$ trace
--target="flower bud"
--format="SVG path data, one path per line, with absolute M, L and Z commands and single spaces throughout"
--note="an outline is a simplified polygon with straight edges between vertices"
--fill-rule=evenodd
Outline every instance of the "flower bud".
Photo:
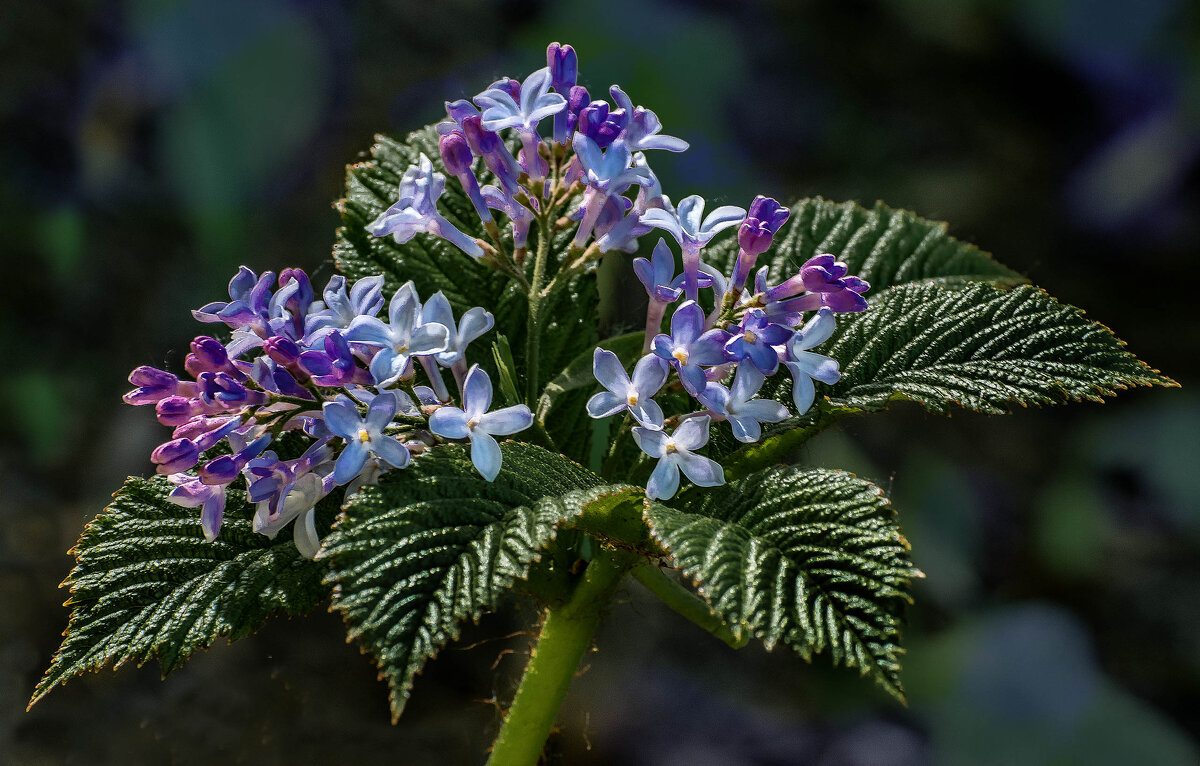
M 447 172 L 451 175 L 458 177 L 470 172 L 473 159 L 472 151 L 465 136 L 462 132 L 456 130 L 443 135 L 439 142 L 439 151 Z
M 578 75 L 578 63 L 577 56 L 572 46 L 568 45 L 561 45 L 557 42 L 552 42 L 547 49 L 547 65 L 551 74 L 552 86 L 558 93 L 565 93 L 576 84 Z
M 195 443 L 187 439 L 175 439 L 159 446 L 152 452 L 151 459 L 156 465 L 156 470 L 158 474 L 168 475 L 182 472 L 187 470 L 196 464 L 199 455 L 199 451 Z

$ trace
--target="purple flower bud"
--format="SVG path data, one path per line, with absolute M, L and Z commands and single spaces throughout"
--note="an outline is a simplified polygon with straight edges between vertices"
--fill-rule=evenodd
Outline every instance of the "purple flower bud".
M 757 258 L 771 246 L 773 238 L 790 214 L 790 210 L 778 203 L 775 199 L 759 195 L 753 200 L 746 218 L 739 228 L 738 233 L 739 252 L 731 281 L 731 288 L 735 294 L 740 293 Z
M 264 352 L 278 364 L 287 367 L 293 367 L 297 362 L 301 353 L 300 347 L 292 340 L 282 336 L 272 336 L 265 341 L 263 345 Z
M 232 483 L 249 461 L 259 455 L 272 441 L 272 435 L 264 434 L 247 445 L 241 450 L 233 454 L 220 456 L 200 467 L 197 472 L 201 481 L 207 485 L 222 485 Z
M 287 370 L 281 367 L 276 367 L 272 373 L 272 378 L 281 393 L 285 395 L 306 399 L 313 399 L 312 394 L 297 382 L 294 376 Z
M 599 148 L 604 149 L 611 145 L 624 129 L 628 121 L 628 114 L 622 109 L 616 109 L 610 110 L 609 104 L 602 100 L 597 100 L 590 103 L 579 112 L 578 130 L 596 142 Z
M 165 475 L 174 474 L 187 470 L 196 464 L 199 454 L 199 450 L 193 441 L 186 439 L 175 439 L 159 446 L 152 452 L 151 459 L 156 465 L 157 473 Z
M 230 360 L 225 347 L 220 341 L 208 336 L 199 336 L 192 341 L 190 345 L 195 361 L 193 365 L 197 370 L 196 375 L 204 371 L 213 372 L 226 371 L 231 368 Z
M 590 95 L 586 87 L 578 85 L 570 88 L 567 96 L 568 106 L 567 110 L 572 116 L 572 123 L 576 120 L 579 114 L 590 102 Z
M 466 138 L 462 132 L 456 130 L 443 135 L 439 142 L 439 151 L 447 172 L 451 175 L 457 177 L 470 172 L 473 159 L 471 149 Z
M 161 399 L 156 405 L 156 413 L 158 421 L 162 424 L 168 426 L 179 426 L 192 419 L 195 415 L 200 414 L 197 400 L 181 396 L 171 396 Z
M 201 403 L 226 409 L 238 409 L 248 404 L 253 405 L 265 403 L 265 396 L 260 392 L 250 390 L 235 378 L 224 372 L 211 373 L 205 372 L 197 379 L 201 389 L 200 396 Z
M 462 123 L 464 135 L 472 152 L 480 156 L 486 156 L 492 153 L 502 146 L 499 135 L 482 127 L 482 118 L 478 115 L 472 115 L 465 118 Z
M 236 423 L 239 419 L 233 416 L 213 417 L 199 415 L 194 417 L 175 428 L 172 435 L 176 439 L 189 439 L 194 441 L 211 432 L 226 426 L 232 422 Z
M 123 399 L 127 404 L 140 405 L 156 403 L 166 397 L 176 394 L 179 387 L 179 379 L 173 374 L 148 366 L 140 366 L 130 373 L 129 382 L 139 387 L 124 395 Z
M 561 93 L 565 93 L 576 84 L 578 75 L 578 67 L 577 56 L 572 46 L 568 45 L 561 45 L 557 42 L 552 42 L 547 49 L 547 65 L 550 71 L 553 89 Z

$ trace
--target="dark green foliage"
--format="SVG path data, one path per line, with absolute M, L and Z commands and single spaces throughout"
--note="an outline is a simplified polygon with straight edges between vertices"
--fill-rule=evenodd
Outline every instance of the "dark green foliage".
M 860 276 L 872 285 L 871 295 L 898 284 L 919 282 L 953 286 L 975 281 L 984 281 L 1002 285 L 1015 285 L 1026 281 L 1024 277 L 992 259 L 988 253 L 948 235 L 946 223 L 925 220 L 908 211 L 891 209 L 880 203 L 870 210 L 853 202 L 835 203 L 818 197 L 801 200 L 792 206 L 790 218 L 775 237 L 773 248 L 758 259 L 756 269 L 768 264 L 771 285 L 793 275 L 806 260 L 818 254 L 832 254 L 848 265 L 850 274 Z M 737 253 L 736 237 L 728 236 L 706 251 L 706 259 L 729 275 Z
M 494 482 L 488 484 L 473 468 L 466 448 L 448 444 L 414 461 L 408 469 L 385 474 L 380 484 L 353 495 L 321 554 L 330 564 L 335 608 L 342 612 L 352 637 L 373 655 L 390 684 L 393 716 L 399 716 L 407 700 L 414 675 L 444 645 L 457 637 L 462 621 L 478 619 L 515 581 L 525 578 L 544 546 L 556 537 L 555 525 L 580 513 L 587 505 L 625 488 L 604 486 L 600 478 L 558 454 L 527 444 L 503 443 L 503 468 Z
M 88 524 L 73 551 L 78 564 L 63 583 L 70 591 L 71 616 L 62 646 L 35 691 L 31 705 L 60 683 L 85 671 L 157 658 L 165 674 L 183 664 L 195 649 L 207 647 L 221 635 L 233 640 L 250 634 L 273 614 L 299 615 L 313 609 L 330 591 L 322 582 L 324 565 L 302 558 L 292 541 L 289 527 L 272 540 L 251 530 L 252 507 L 241 490 L 229 489 L 224 523 L 216 542 L 206 542 L 201 529 L 198 509 L 185 509 L 165 499 L 173 487 L 163 476 L 149 479 L 130 478 L 103 512 Z M 318 514 L 327 526 L 339 501 L 340 491 L 319 506 Z
M 911 578 L 921 576 L 910 561 L 908 545 L 899 530 L 893 511 L 876 486 L 843 472 L 777 466 L 709 491 L 690 490 L 672 502 L 672 507 L 648 501 L 645 514 L 654 538 L 669 551 L 671 563 L 693 579 L 701 593 L 739 639 L 748 630 L 770 649 L 782 642 L 807 659 L 826 650 L 834 664 L 860 669 L 902 701 L 904 697 L 899 677 L 900 631 Z
M 868 312 L 839 319 L 838 333 L 818 350 L 840 361 L 843 378 L 829 391 L 832 406 L 878 411 L 890 401 L 905 399 L 915 401 L 935 412 L 946 413 L 952 404 L 983 412 L 1002 413 L 1014 405 L 1039 405 L 1101 399 L 1127 387 L 1175 384 L 1131 355 L 1109 329 L 1085 318 L 1081 310 L 1059 303 L 1037 287 L 1023 286 L 1007 291 L 981 283 L 956 292 L 929 285 L 912 285 L 895 288 L 875 297 Z

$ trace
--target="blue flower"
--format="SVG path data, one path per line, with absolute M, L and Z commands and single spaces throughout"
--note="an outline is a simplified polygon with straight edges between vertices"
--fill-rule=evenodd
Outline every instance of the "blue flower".
M 660 149 L 673 152 L 682 152 L 688 149 L 688 143 L 676 137 L 659 134 L 662 128 L 661 124 L 655 113 L 640 106 L 634 107 L 631 100 L 619 86 L 614 85 L 610 87 L 610 94 L 617 106 L 630 116 L 621 139 L 633 151 L 652 149 Z
M 377 386 L 391 386 L 405 374 L 412 356 L 446 351 L 449 340 L 449 329 L 438 323 L 421 324 L 420 319 L 420 303 L 411 280 L 396 291 L 389 305 L 390 323 L 386 324 L 374 316 L 358 316 L 344 335 L 348 341 L 381 347 L 370 362 L 370 370 Z
M 632 156 L 629 150 L 623 143 L 616 142 L 605 151 L 592 139 L 582 133 L 576 133 L 573 142 L 573 147 L 583 169 L 587 185 L 607 196 L 621 194 L 632 185 L 642 185 L 650 183 L 653 177 L 648 167 L 631 167 Z
M 331 433 L 346 440 L 346 446 L 338 457 L 333 474 L 334 481 L 339 485 L 348 483 L 360 473 L 371 455 L 376 456 L 395 468 L 405 468 L 410 460 L 410 453 L 403 443 L 383 432 L 397 412 L 398 396 L 409 397 L 398 392 L 388 392 L 377 396 L 372 400 L 364 417 L 360 417 L 357 407 L 347 399 L 326 403 L 323 408 L 326 425 Z M 407 400 L 407 409 L 411 409 L 411 400 Z
M 745 209 L 733 206 L 722 206 L 711 212 L 707 217 L 703 216 L 705 201 L 699 195 L 692 195 L 682 200 L 674 211 L 653 208 L 646 211 L 641 218 L 642 224 L 663 229 L 671 234 L 681 246 L 685 281 L 685 293 L 688 300 L 696 300 L 698 295 L 700 266 L 700 250 L 720 231 L 737 225 L 745 218 Z
M 426 324 L 438 324 L 447 328 L 448 332 L 446 349 L 433 355 L 438 364 L 444 367 L 450 367 L 464 359 L 466 348 L 473 341 L 494 327 L 494 315 L 481 307 L 474 307 L 463 313 L 456 325 L 450 303 L 441 291 L 437 291 L 424 305 L 422 312 L 422 322 Z
M 592 418 L 603 418 L 628 410 L 641 426 L 653 429 L 661 429 L 664 418 L 662 409 L 652 398 L 666 382 L 670 368 L 666 361 L 654 355 L 648 355 L 641 358 L 635 366 L 632 378 L 626 373 L 615 353 L 597 347 L 594 352 L 593 375 L 607 390 L 591 397 L 587 403 L 587 411 Z
M 476 241 L 458 229 L 441 215 L 436 206 L 436 201 L 444 191 L 445 179 L 443 174 L 434 172 L 432 164 L 428 157 L 422 153 L 417 164 L 408 168 L 402 177 L 399 187 L 399 199 L 365 228 L 377 238 L 391 234 L 396 242 L 402 244 L 409 241 L 418 233 L 427 233 L 443 238 L 473 258 L 483 257 L 484 252 Z
M 808 351 L 829 339 L 836 327 L 832 308 L 821 308 L 793 337 L 786 347 L 786 356 L 782 364 L 791 372 L 793 380 L 793 401 L 798 415 L 802 415 L 809 409 L 815 398 L 814 379 L 832 385 L 840 379 L 839 363 L 830 357 Z
M 676 429 L 673 435 L 668 436 L 665 431 L 638 427 L 633 428 L 634 438 L 640 448 L 648 455 L 659 460 L 649 479 L 646 492 L 648 497 L 654 499 L 669 499 L 678 491 L 680 469 L 695 485 L 709 487 L 724 484 L 723 468 L 717 462 L 693 452 L 706 444 L 709 437 L 710 416 L 704 415 L 685 419 Z
M 384 303 L 382 289 L 384 280 L 381 275 L 366 277 L 353 283 L 347 292 L 347 281 L 343 275 L 332 276 L 323 292 L 324 303 L 315 303 L 305 320 L 305 344 L 313 348 L 323 340 L 325 335 L 335 329 L 346 329 L 357 316 L 376 316 Z
M 537 126 L 541 120 L 566 108 L 566 99 L 562 95 L 549 92 L 551 84 L 551 74 L 548 67 L 543 67 L 530 74 L 520 86 L 520 104 L 516 101 L 511 93 L 501 88 L 493 87 L 476 96 L 473 101 L 482 109 L 483 128 L 494 132 L 506 128 L 516 128 L 521 131 L 536 132 Z
M 483 187 L 481 191 L 482 198 L 486 206 L 492 209 L 498 210 L 508 216 L 512 223 L 513 233 L 513 249 L 520 249 L 527 246 L 528 234 L 532 223 L 535 219 L 535 214 L 526 207 L 513 199 L 507 191 L 496 186 L 489 185 Z
M 705 316 L 700 306 L 693 301 L 687 301 L 676 309 L 671 319 L 671 335 L 661 334 L 653 339 L 651 347 L 655 355 L 669 362 L 676 370 L 684 387 L 691 395 L 696 396 L 703 392 L 707 382 L 703 367 L 721 364 L 727 361 L 724 350 L 729 334 L 724 330 L 716 328 L 705 331 Z
M 184 473 L 177 473 L 167 477 L 176 487 L 167 498 L 171 503 L 187 508 L 201 507 L 201 526 L 206 539 L 211 542 L 216 538 L 223 521 L 223 515 L 226 504 L 226 484 L 214 485 L 205 484 L 197 477 Z
M 645 288 L 651 300 L 671 303 L 678 299 L 683 290 L 673 286 L 675 262 L 674 257 L 661 237 L 653 251 L 651 259 L 635 258 L 633 264 L 635 273 Z
M 444 406 L 434 411 L 429 418 L 429 428 L 434 434 L 451 439 L 466 439 L 470 441 L 472 462 L 481 475 L 489 482 L 495 479 L 501 469 L 502 453 L 493 435 L 508 435 L 527 429 L 533 422 L 532 413 L 526 405 L 516 405 L 489 412 L 493 392 L 489 376 L 477 365 L 473 365 L 466 376 L 462 392 L 463 408 Z
M 789 341 L 793 334 L 793 330 L 780 324 L 772 323 L 761 309 L 751 309 L 745 313 L 738 332 L 732 335 L 725 348 L 728 358 L 735 361 L 747 360 L 765 374 L 771 375 L 778 369 L 779 355 L 775 347 L 780 346 Z
M 335 487 L 332 475 L 324 473 L 331 455 L 327 437 L 315 442 L 299 459 L 282 462 L 274 452 L 269 451 L 248 463 L 245 472 L 248 485 L 246 497 L 257 505 L 251 528 L 273 539 L 283 527 L 296 519 L 293 538 L 300 553 L 307 558 L 314 558 L 321 543 L 315 528 L 315 505 Z
M 736 439 L 748 443 L 757 441 L 761 435 L 760 422 L 772 423 L 779 422 L 789 417 L 788 409 L 774 400 L 753 398 L 761 388 L 765 380 L 764 374 L 754 366 L 747 364 L 739 364 L 732 386 L 728 389 L 718 383 L 710 382 L 699 400 L 710 410 L 725 417 L 729 421 Z

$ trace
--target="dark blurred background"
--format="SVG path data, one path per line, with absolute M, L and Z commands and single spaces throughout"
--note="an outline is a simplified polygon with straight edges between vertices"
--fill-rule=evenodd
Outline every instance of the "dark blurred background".
M 219 297 L 238 263 L 260 270 L 300 264 L 325 281 L 345 163 L 359 159 L 376 131 L 400 134 L 440 118 L 442 100 L 471 96 L 498 75 L 521 76 L 541 64 L 547 41 L 573 42 L 593 93 L 619 81 L 693 149 L 654 160 L 669 194 L 746 205 L 754 193 L 887 202 L 937 219 L 1116 331 L 1146 361 L 1182 382 L 1184 389 L 1128 391 L 1109 404 L 943 419 L 908 408 L 847 424 L 811 443 L 806 462 L 852 469 L 890 490 L 924 572 L 906 636 L 911 707 L 902 708 L 853 674 L 751 647 L 735 654 L 631 588 L 611 614 L 560 719 L 559 762 L 570 764 L 1179 764 L 1196 762 L 1200 720 L 1200 400 L 1194 392 L 1200 324 L 1186 299 L 1199 272 L 1200 10 L 1184 0 L 881 0 L 832 3 L 593 0 L 547 3 L 134 0 L 124 3 L 7 1 L 0 13 L 0 239 L 5 281 L 0 343 L 7 372 L 0 380 L 0 760 L 11 763 L 478 763 L 529 644 L 524 635 L 498 641 L 530 613 L 509 606 L 438 657 L 419 680 L 403 722 L 389 726 L 385 688 L 330 613 L 269 624 L 258 636 L 199 655 L 165 684 L 151 665 L 77 679 L 25 714 L 25 701 L 56 646 L 67 615 L 55 586 L 71 568 L 65 551 L 126 475 L 149 473 L 148 452 L 163 434 L 149 413 L 120 404 L 128 370 L 141 363 L 176 365 L 196 329 L 186 310 Z

